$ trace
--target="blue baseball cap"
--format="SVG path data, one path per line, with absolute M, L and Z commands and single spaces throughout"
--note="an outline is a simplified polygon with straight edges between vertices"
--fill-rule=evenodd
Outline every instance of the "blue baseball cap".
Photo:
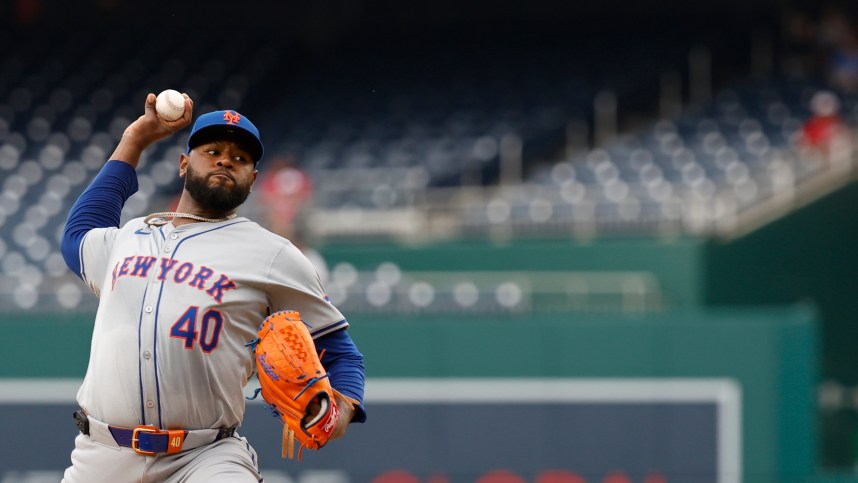
M 236 142 L 252 156 L 255 166 L 261 160 L 264 152 L 258 129 L 250 120 L 236 111 L 230 110 L 222 110 L 201 115 L 196 121 L 188 139 L 187 152 L 200 145 L 212 141 L 228 139 Z

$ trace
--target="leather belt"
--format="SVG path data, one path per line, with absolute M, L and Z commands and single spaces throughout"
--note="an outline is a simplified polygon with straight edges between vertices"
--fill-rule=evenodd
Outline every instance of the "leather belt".
M 142 425 L 132 428 L 125 428 L 108 425 L 89 416 L 82 410 L 78 410 L 73 414 L 80 432 L 98 440 L 109 434 L 112 440 L 116 445 L 130 448 L 139 454 L 147 456 L 153 456 L 160 453 L 170 454 L 179 452 L 183 449 L 191 449 L 218 441 L 231 436 L 235 433 L 235 428 L 226 428 L 189 431 L 185 430 L 163 430 L 154 426 Z

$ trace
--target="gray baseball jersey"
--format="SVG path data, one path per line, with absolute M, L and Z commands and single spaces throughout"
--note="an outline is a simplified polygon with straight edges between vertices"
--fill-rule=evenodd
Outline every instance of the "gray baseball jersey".
M 101 300 L 95 321 L 89 364 L 85 379 L 76 399 L 91 416 L 114 426 L 133 427 L 142 423 L 164 428 L 196 429 L 239 426 L 246 405 L 242 390 L 255 369 L 252 351 L 246 344 L 255 338 L 259 324 L 270 311 L 290 309 L 299 311 L 314 338 L 347 326 L 344 316 L 329 302 L 314 267 L 293 244 L 241 216 L 225 222 L 154 226 L 143 224 L 143 218 L 133 219 L 120 228 L 98 228 L 87 232 L 80 249 L 81 269 L 84 281 Z

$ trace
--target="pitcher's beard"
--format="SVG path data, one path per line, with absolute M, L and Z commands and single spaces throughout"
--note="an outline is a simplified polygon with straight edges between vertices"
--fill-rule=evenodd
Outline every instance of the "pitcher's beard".
M 251 188 L 250 184 L 246 185 L 241 185 L 236 181 L 231 189 L 222 183 L 211 187 L 208 183 L 209 178 L 201 175 L 194 171 L 192 167 L 188 164 L 186 174 L 184 187 L 202 209 L 213 214 L 227 213 L 232 211 L 242 204 L 249 196 Z

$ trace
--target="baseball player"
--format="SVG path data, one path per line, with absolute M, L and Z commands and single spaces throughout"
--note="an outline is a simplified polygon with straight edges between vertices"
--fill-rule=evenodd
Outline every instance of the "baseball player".
M 67 264 L 99 298 L 86 377 L 76 397 L 81 409 L 75 415 L 80 431 L 63 482 L 262 482 L 254 448 L 236 432 L 246 410 L 243 388 L 255 371 L 252 351 L 247 348 L 267 314 L 281 310 L 298 310 L 310 332 L 335 389 L 358 405 L 341 404 L 342 413 L 332 438 L 342 437 L 349 423 L 365 421 L 363 358 L 347 332 L 348 322 L 329 301 L 313 266 L 292 243 L 234 212 L 250 193 L 264 149 L 257 128 L 237 111 L 216 111 L 197 118 L 177 168 L 185 184 L 176 212 L 158 213 L 119 226 L 122 205 L 138 189 L 135 170 L 144 149 L 191 124 L 193 101 L 185 94 L 185 113 L 179 120 L 165 121 L 155 113 L 155 94 L 147 94 L 143 115 L 128 126 L 110 159 L 72 207 L 60 246 Z

